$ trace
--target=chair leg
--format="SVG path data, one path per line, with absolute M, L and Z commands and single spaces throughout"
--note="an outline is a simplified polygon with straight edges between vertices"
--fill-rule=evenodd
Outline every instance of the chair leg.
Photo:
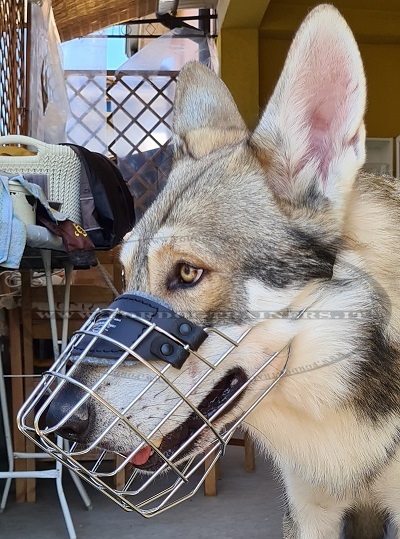
M 122 490 L 126 482 L 126 467 L 125 467 L 120 470 L 120 471 L 116 473 L 114 480 L 115 482 L 115 488 L 118 490 Z M 123 458 L 119 456 L 116 456 L 115 463 L 116 467 L 117 467 L 123 462 Z
M 71 470 L 69 470 L 72 479 L 78 491 L 87 510 L 91 510 L 93 507 L 91 500 L 88 495 L 85 489 L 79 476 Z
M 0 345 L 0 393 L 1 413 L 3 420 L 3 425 L 8 461 L 8 471 L 11 472 L 14 470 L 14 464 L 11 429 L 9 420 L 6 390 L 4 379 L 2 361 L 2 357 L 3 345 Z M 0 505 L 0 513 L 3 513 L 6 505 L 11 484 L 12 479 L 10 476 L 6 481 Z
M 62 483 L 62 469 L 63 465 L 57 461 L 56 466 L 59 472 L 59 474 L 56 480 L 56 484 L 59 500 L 70 539 L 77 539 L 77 538 L 70 511 L 65 496 Z
M 253 472 L 255 469 L 255 458 L 254 443 L 248 434 L 244 433 L 243 439 L 239 438 L 232 438 L 229 443 L 236 446 L 244 446 L 245 456 L 245 468 L 246 472 Z M 204 482 L 204 494 L 207 496 L 217 496 L 217 479 L 221 478 L 220 458 L 218 460 L 207 476 Z M 216 455 L 212 454 L 205 460 L 205 469 L 207 470 Z
M 215 465 L 216 473 L 216 477 L 219 481 L 220 480 L 222 476 L 221 469 L 221 459 L 218 459 L 218 460 Z
M 5 509 L 11 484 L 12 478 L 7 478 L 2 497 L 0 507 L 0 513 L 3 513 Z M 11 471 L 13 470 L 8 470 Z
M 247 433 L 245 431 L 244 436 L 245 461 L 245 468 L 246 472 L 253 472 L 255 469 L 255 458 L 254 443 Z
M 217 478 L 218 474 L 217 469 L 217 464 L 219 464 L 219 460 L 212 468 L 205 479 L 204 484 L 204 492 L 205 496 L 217 496 Z M 211 465 L 215 457 L 215 453 L 213 453 L 205 459 L 205 471 Z
M 25 374 L 33 374 L 33 349 L 32 326 L 32 308 L 31 285 L 31 270 L 22 270 L 21 275 L 22 319 L 23 331 L 22 341 L 23 347 L 23 357 L 24 364 L 23 368 Z M 26 501 L 32 503 L 36 502 L 36 478 L 26 478 Z M 24 383 L 25 399 L 31 394 L 34 388 L 33 378 L 30 376 L 24 378 Z M 25 443 L 27 453 L 35 453 L 35 444 L 26 438 Z M 33 472 L 36 468 L 36 463 L 34 459 L 26 459 L 26 469 Z

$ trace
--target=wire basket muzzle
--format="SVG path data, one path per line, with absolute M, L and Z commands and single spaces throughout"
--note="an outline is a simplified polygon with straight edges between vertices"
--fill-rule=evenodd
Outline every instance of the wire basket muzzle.
M 42 381 L 21 409 L 18 418 L 19 429 L 38 445 L 127 510 L 135 510 L 147 517 L 155 515 L 193 495 L 198 489 L 225 447 L 236 428 L 280 378 L 276 378 L 264 391 L 256 395 L 247 408 L 228 422 L 221 421 L 236 405 L 248 387 L 277 354 L 270 357 L 252 373 L 246 373 L 240 366 L 229 363 L 229 358 L 251 329 L 246 329 L 236 341 L 214 328 L 204 329 L 176 313 L 168 306 L 152 297 L 135 294 L 123 294 L 108 309 L 96 311 L 75 335 L 52 368 L 43 375 Z M 210 359 L 199 353 L 199 349 L 211 333 L 224 342 L 223 352 Z M 112 480 L 122 471 L 125 476 L 124 487 L 116 489 Z M 110 462 L 110 454 L 117 458 Z

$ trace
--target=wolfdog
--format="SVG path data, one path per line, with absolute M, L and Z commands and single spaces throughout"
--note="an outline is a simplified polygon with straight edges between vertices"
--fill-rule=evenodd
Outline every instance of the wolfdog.
M 399 292 L 400 198 L 395 179 L 370 175 L 361 170 L 365 160 L 365 129 L 366 85 L 361 57 L 351 30 L 335 8 L 323 4 L 310 12 L 294 39 L 277 86 L 254 132 L 249 132 L 226 86 L 211 70 L 193 61 L 182 68 L 177 85 L 173 125 L 175 157 L 167 185 L 127 238 L 121 252 L 127 291 L 141 291 L 164 301 L 178 313 L 189 313 L 192 321 L 202 327 L 212 326 L 235 338 L 249 322 L 253 328 L 226 360 L 207 380 L 208 388 L 193 389 L 192 402 L 200 403 L 233 368 L 244 377 L 254 373 L 265 357 L 281 350 L 267 372 L 271 373 L 287 362 L 286 374 L 250 413 L 243 426 L 272 458 L 282 479 L 285 494 L 284 539 L 338 539 L 344 526 L 348 539 L 376 539 L 384 534 L 385 522 L 392 521 L 400 539 L 400 296 Z M 111 379 L 97 390 L 102 398 L 121 410 L 139 383 L 140 364 L 132 374 Z M 130 409 L 137 426 L 152 425 L 164 414 L 168 393 L 152 391 L 141 406 Z M 75 440 L 90 442 L 105 428 L 107 411 L 94 401 Z M 255 390 L 262 388 L 269 376 L 261 376 L 214 423 L 221 430 L 247 408 Z M 125 454 L 136 444 L 136 435 L 118 424 L 103 437 L 103 446 Z M 188 434 L 183 427 L 191 410 L 170 416 L 161 435 L 171 440 Z M 191 387 L 199 359 L 192 353 L 179 376 L 181 387 Z M 212 358 L 217 352 L 217 336 L 212 335 L 198 348 L 204 357 Z M 81 364 L 75 375 L 86 386 L 99 367 Z M 192 455 L 202 452 L 210 444 L 209 431 L 203 431 L 190 449 Z M 145 465 L 151 453 L 143 449 L 132 464 Z M 289 312 L 302 312 L 298 317 L 283 316 Z

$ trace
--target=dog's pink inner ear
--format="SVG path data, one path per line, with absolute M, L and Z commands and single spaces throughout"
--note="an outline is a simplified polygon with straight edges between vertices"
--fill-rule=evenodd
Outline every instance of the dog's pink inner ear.
M 319 66 L 313 66 L 317 71 L 307 84 L 308 88 L 303 89 L 308 93 L 303 99 L 310 95 L 310 100 L 307 106 L 309 110 L 305 114 L 306 118 L 305 125 L 309 124 L 309 155 L 305 157 L 317 158 L 319 164 L 319 171 L 323 182 L 327 181 L 329 174 L 329 168 L 337 153 L 341 151 L 342 147 L 353 145 L 358 141 L 354 129 L 358 129 L 358 125 L 351 126 L 352 116 L 358 113 L 359 104 L 353 102 L 353 98 L 358 94 L 357 82 L 349 71 L 345 56 L 338 54 L 330 66 L 326 60 L 323 73 L 320 74 Z
M 309 189 L 308 181 L 318 179 L 320 191 L 331 193 L 333 182 L 339 183 L 345 169 L 352 178 L 362 164 L 365 156 L 363 119 L 366 97 L 365 80 L 361 58 L 354 37 L 341 15 L 331 6 L 318 6 L 305 20 L 294 40 L 280 78 L 270 101 L 252 138 L 259 151 L 264 149 L 268 154 L 275 173 L 272 181 L 278 194 L 291 198 L 302 195 L 300 191 Z

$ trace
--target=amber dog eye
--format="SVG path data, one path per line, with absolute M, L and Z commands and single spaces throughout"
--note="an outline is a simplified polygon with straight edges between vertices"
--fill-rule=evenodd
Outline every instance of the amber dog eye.
M 203 273 L 203 269 L 196 268 L 186 263 L 182 263 L 178 265 L 178 277 L 181 284 L 194 284 L 199 281 Z

